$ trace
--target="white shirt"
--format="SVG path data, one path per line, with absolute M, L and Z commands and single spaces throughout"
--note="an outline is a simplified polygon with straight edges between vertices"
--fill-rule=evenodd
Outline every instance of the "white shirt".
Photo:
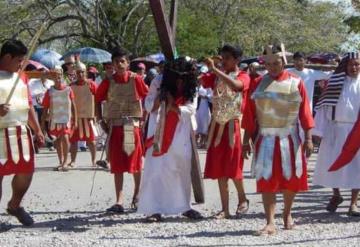
M 300 71 L 295 68 L 289 68 L 288 71 L 300 77 L 304 82 L 306 90 L 310 103 L 311 111 L 313 106 L 314 87 L 315 81 L 320 80 L 328 80 L 331 74 L 331 72 L 324 72 L 322 71 L 305 68 L 301 71 Z
M 42 101 L 46 92 L 50 87 L 54 85 L 54 82 L 51 80 L 46 79 L 46 80 L 43 84 L 41 80 L 41 79 L 34 78 L 29 80 L 29 88 L 32 99 L 32 102 L 34 106 L 41 106 Z

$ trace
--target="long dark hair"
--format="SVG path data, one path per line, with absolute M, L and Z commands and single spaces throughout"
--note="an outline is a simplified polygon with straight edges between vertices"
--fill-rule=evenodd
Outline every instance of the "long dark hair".
M 182 79 L 183 85 L 181 95 L 185 100 L 193 102 L 196 93 L 197 83 L 197 75 L 198 75 L 196 67 L 195 61 L 187 57 L 179 57 L 178 59 L 168 62 L 165 65 L 162 82 L 160 88 L 160 94 L 162 99 L 166 98 L 166 93 L 170 93 L 174 98 L 179 95 L 177 81 Z

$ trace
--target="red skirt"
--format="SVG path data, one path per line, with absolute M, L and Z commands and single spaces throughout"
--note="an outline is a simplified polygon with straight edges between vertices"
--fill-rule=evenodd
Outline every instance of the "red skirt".
M 70 138 L 70 142 L 73 143 L 79 141 L 84 141 L 91 142 L 95 141 L 95 135 L 94 130 L 95 126 L 94 125 L 93 120 L 89 119 L 79 119 L 78 122 L 78 128 L 74 129 L 74 130 Z
M 51 129 L 50 126 L 51 126 L 49 122 L 49 129 L 48 133 L 52 136 L 56 137 L 57 138 L 61 136 L 68 135 L 70 136 L 73 132 L 72 128 L 65 126 L 64 128 L 64 124 L 56 124 L 54 129 Z
M 216 125 L 212 141 L 207 153 L 204 177 L 212 179 L 226 178 L 237 179 L 243 179 L 243 164 L 244 160 L 242 154 L 241 138 L 240 127 L 239 121 L 235 121 L 234 128 L 234 146 L 235 147 L 231 148 L 229 142 L 229 123 L 226 124 L 224 130 L 220 143 L 215 147 L 214 144 L 218 132 L 219 124 Z
M 282 169 L 281 160 L 280 143 L 279 138 L 276 138 L 275 143 L 274 154 L 273 159 L 272 176 L 267 180 L 261 178 L 257 183 L 257 193 L 273 193 L 282 192 L 285 190 L 287 190 L 295 192 L 306 191 L 308 190 L 307 175 L 307 168 L 305 155 L 302 149 L 302 160 L 303 172 L 301 177 L 299 179 L 295 174 L 295 157 L 292 139 L 289 137 L 289 146 L 291 150 L 290 155 L 291 155 L 292 173 L 292 177 L 288 180 L 284 178 Z M 256 153 L 258 153 L 261 141 L 261 136 L 256 144 Z
M 17 143 L 19 151 L 19 155 L 20 159 L 16 164 L 13 160 L 10 149 L 10 144 L 8 132 L 8 129 L 3 129 L 4 131 L 5 140 L 7 149 L 7 154 L 8 160 L 3 163 L 2 164 L 0 160 L 0 176 L 4 176 L 14 174 L 29 174 L 34 172 L 34 150 L 32 138 L 30 130 L 27 127 L 26 132 L 26 134 L 29 142 L 30 150 L 29 155 L 30 153 L 30 157 L 28 161 L 24 159 L 23 152 L 22 142 L 21 137 L 21 128 L 19 125 L 17 128 L 16 126 Z
M 122 173 L 126 172 L 131 173 L 136 173 L 141 171 L 142 167 L 142 163 L 143 145 L 141 139 L 141 131 L 139 127 L 134 127 L 135 148 L 131 155 L 128 156 L 126 152 L 123 149 L 124 134 L 124 130 L 122 126 L 114 126 L 112 129 L 110 138 L 109 143 L 109 157 L 111 169 L 111 173 Z

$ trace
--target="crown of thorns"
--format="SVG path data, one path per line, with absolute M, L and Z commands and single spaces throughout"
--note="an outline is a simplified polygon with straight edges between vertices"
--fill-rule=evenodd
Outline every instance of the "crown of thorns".
M 181 57 L 175 60 L 170 61 L 166 64 L 165 69 L 179 76 L 183 76 L 192 75 L 196 70 L 194 66 L 195 62 L 195 60 L 187 56 L 185 57 Z

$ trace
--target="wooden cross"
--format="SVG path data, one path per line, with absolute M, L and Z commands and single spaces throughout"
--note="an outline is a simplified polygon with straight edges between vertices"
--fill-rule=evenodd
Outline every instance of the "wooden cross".
M 177 0 L 171 0 L 170 16 L 168 18 L 165 12 L 165 5 L 164 0 L 149 0 L 150 6 L 154 17 L 155 23 L 159 38 L 161 48 L 167 60 L 174 60 L 176 51 L 175 44 L 176 31 L 177 15 Z

